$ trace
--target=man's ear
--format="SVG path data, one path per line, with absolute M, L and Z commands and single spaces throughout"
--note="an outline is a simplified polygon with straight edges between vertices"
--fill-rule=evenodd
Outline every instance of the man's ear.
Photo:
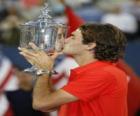
M 86 45 L 86 49 L 89 50 L 91 50 L 95 48 L 96 47 L 96 43 L 90 43 Z

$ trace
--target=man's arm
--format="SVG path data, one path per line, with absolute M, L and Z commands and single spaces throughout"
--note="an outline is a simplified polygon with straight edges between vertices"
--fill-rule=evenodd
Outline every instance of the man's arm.
M 33 108 L 39 110 L 46 112 L 51 110 L 61 105 L 70 102 L 75 101 L 79 98 L 77 98 L 74 96 L 61 89 L 53 92 L 51 87 L 49 83 L 49 73 L 47 76 L 47 74 L 40 77 L 38 77 L 37 81 L 34 88 L 33 95 Z M 24 56 L 27 60 L 29 62 L 33 65 L 37 67 L 38 69 L 51 71 L 53 67 L 55 58 L 62 53 L 54 52 L 54 53 L 49 55 L 44 52 L 45 51 L 39 50 L 37 49 L 39 49 L 35 44 L 31 43 L 28 45 L 30 45 L 33 50 L 34 51 L 31 51 L 25 48 L 19 48 L 20 52 L 20 54 Z
M 53 109 L 60 106 L 61 105 L 66 103 L 71 102 L 78 100 L 78 98 L 61 89 L 54 91 L 53 92 L 49 83 L 49 79 L 50 80 L 48 75 L 44 75 L 38 78 L 34 88 L 33 95 L 33 107 L 34 109 L 39 110 L 45 112 L 52 111 L 52 109 Z

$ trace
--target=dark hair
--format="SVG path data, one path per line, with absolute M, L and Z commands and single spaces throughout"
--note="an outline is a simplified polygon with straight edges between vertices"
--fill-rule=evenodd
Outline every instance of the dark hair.
M 99 59 L 97 60 L 102 60 L 114 62 L 118 61 L 118 59 L 123 57 L 127 41 L 125 36 L 121 30 L 120 30 L 116 27 L 110 24 L 87 24 L 80 26 L 80 28 L 83 38 L 83 42 L 84 44 L 88 44 L 94 42 L 96 43 L 96 46 L 94 50 L 95 52 L 95 58 Z

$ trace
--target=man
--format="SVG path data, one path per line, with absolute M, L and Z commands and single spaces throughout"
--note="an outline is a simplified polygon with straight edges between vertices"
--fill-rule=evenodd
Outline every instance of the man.
M 117 62 L 117 67 L 124 71 L 128 76 L 129 81 L 128 86 L 127 102 L 128 106 L 128 116 L 140 116 L 138 112 L 140 112 L 140 80 L 139 75 L 137 75 L 131 66 L 126 63 L 124 59 L 119 59 L 118 64 Z M 73 30 L 68 30 L 71 31 L 67 33 L 69 33 L 73 32 L 75 29 L 79 27 L 79 25 L 85 24 L 83 23 L 86 21 L 82 22 L 81 23 L 82 18 L 81 20 L 80 17 L 74 13 L 74 10 L 73 10 L 67 5 L 65 0 L 60 0 L 63 5 L 64 5 L 66 16 L 68 19 L 68 24 L 70 27 L 74 27 Z M 67 71 L 69 67 L 69 69 L 71 68 L 66 65 L 63 66 L 68 67 L 67 69 Z M 72 65 L 71 61 L 70 64 Z M 57 69 L 60 67 L 58 65 L 58 68 Z M 56 70 L 57 71 L 59 72 L 59 70 Z M 134 8 L 136 8 L 135 6 Z M 73 64 L 75 64 L 74 62 Z M 72 14 L 74 15 L 71 15 Z M 127 57 L 127 54 L 126 55 Z M 66 68 L 65 69 L 66 71 Z
M 127 78 L 126 74 L 115 66 L 115 63 L 123 56 L 126 44 L 126 39 L 123 33 L 117 28 L 109 24 L 86 24 L 81 26 L 75 31 L 72 34 L 67 40 L 64 46 L 63 53 L 72 55 L 76 61 L 79 65 L 79 67 L 71 71 L 70 79 L 68 84 L 61 89 L 53 91 L 50 85 L 49 78 L 50 74 L 47 70 L 51 71 L 53 67 L 54 60 L 58 53 L 54 53 L 52 56 L 46 54 L 42 51 L 38 51 L 38 49 L 35 45 L 31 43 L 31 47 L 36 51 L 32 52 L 24 48 L 20 48 L 22 54 L 30 63 L 34 65 L 45 73 L 39 76 L 35 85 L 33 95 L 33 107 L 44 112 L 53 110 L 61 105 L 59 113 L 60 116 L 120 116 L 127 116 Z

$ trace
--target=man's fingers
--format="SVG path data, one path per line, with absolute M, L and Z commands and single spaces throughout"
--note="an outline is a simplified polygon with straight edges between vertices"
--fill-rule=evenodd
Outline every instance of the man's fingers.
M 35 43 L 30 42 L 29 45 L 30 46 L 32 50 L 37 51 L 41 49 L 34 44 Z M 19 50 L 23 50 L 28 48 L 24 48 L 18 47 Z
M 62 52 L 55 52 L 54 53 L 50 53 L 48 54 L 54 61 L 60 54 L 61 56 Z
M 34 43 L 30 42 L 29 45 L 32 49 L 36 51 L 37 49 L 37 52 L 40 48 L 37 47 Z
M 27 49 L 25 48 L 18 47 L 18 50 L 22 51 Z
M 20 54 L 22 54 L 23 53 L 27 55 L 34 56 L 35 58 L 36 54 L 34 51 L 26 49 L 27 48 L 17 48 L 21 51 Z
M 27 60 L 27 61 L 33 65 L 34 65 L 34 61 L 35 59 L 33 57 L 22 52 L 19 53 L 24 56 Z

